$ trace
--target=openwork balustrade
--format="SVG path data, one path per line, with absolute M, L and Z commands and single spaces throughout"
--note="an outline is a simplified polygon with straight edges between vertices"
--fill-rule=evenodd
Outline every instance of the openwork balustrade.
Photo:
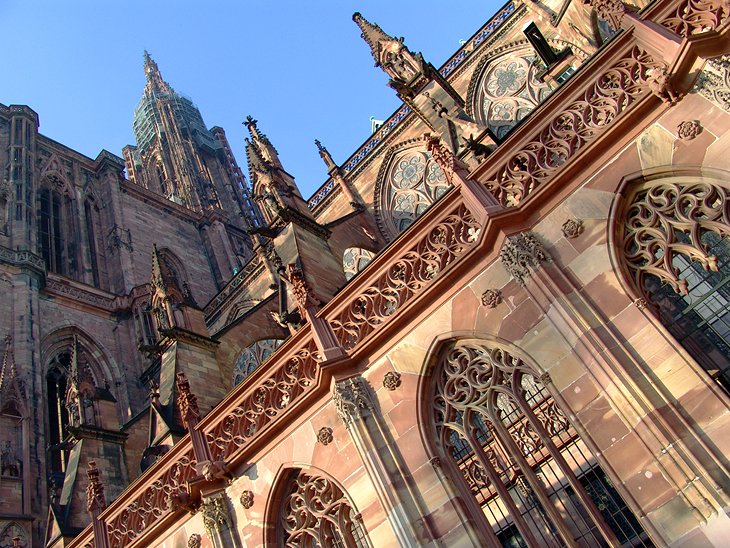
M 392 261 L 391 265 L 353 298 L 329 320 L 336 337 L 343 348 L 352 349 L 371 333 L 387 323 L 406 303 L 434 282 L 441 273 L 458 258 L 475 245 L 481 227 L 463 203 L 456 208 L 437 224 L 422 238 L 401 255 Z
M 149 527 L 169 513 L 178 509 L 179 505 L 184 505 L 188 497 L 187 482 L 195 476 L 193 449 L 189 447 L 181 456 L 162 469 L 157 477 L 146 482 L 146 486 L 124 506 L 115 510 L 111 515 L 105 517 L 109 539 L 110 546 L 114 548 L 127 546 L 133 542 Z
M 252 439 L 260 435 L 268 425 L 294 403 L 301 399 L 306 393 L 314 388 L 318 368 L 316 358 L 317 349 L 314 341 L 310 339 L 297 351 L 292 356 L 276 367 L 266 379 L 252 385 L 238 401 L 234 407 L 210 424 L 206 425 L 206 433 L 214 459 L 229 461 L 231 457 Z
M 717 30 L 720 25 L 725 22 L 730 14 L 730 5 L 724 0 L 686 0 L 681 2 L 671 16 L 662 21 L 662 25 L 678 35 L 685 37 Z
M 521 203 L 533 192 L 561 170 L 577 152 L 597 139 L 620 115 L 624 115 L 639 98 L 649 92 L 648 80 L 654 70 L 659 71 L 659 66 L 651 56 L 636 46 L 629 53 L 600 75 L 582 96 L 557 115 L 531 140 L 510 157 L 485 184 L 504 207 L 513 207 Z

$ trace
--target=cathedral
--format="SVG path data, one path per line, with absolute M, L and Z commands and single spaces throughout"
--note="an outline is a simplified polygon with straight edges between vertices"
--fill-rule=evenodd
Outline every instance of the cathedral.
M 510 0 L 439 68 L 360 13 L 353 15 L 352 39 L 368 50 L 402 103 L 348 158 L 334 159 L 323 142 L 313 142 L 329 175 L 312 197 L 305 197 L 266 132 L 266 121 L 247 117 L 246 167 L 239 166 L 222 127 L 207 128 L 201 113 L 145 51 L 146 84 L 134 115 L 135 144 L 90 158 L 38 132 L 40 116 L 27 105 L 0 106 L 0 348 L 0 548 L 391 547 L 728 546 L 730 535 L 730 9 L 726 0 Z

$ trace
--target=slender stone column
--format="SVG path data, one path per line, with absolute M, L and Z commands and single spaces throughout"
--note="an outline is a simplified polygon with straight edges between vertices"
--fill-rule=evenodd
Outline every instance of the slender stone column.
M 412 487 L 413 480 L 409 476 L 402 458 L 393 439 L 378 410 L 376 400 L 367 382 L 360 375 L 335 383 L 333 397 L 338 414 L 356 447 L 400 545 L 405 547 L 435 545 L 435 536 L 425 518 L 425 507 L 418 492 Z
M 92 525 L 95 548 L 109 548 L 110 546 L 107 531 L 106 523 L 102 520 L 99 517 L 106 507 L 103 484 L 100 478 L 100 473 L 95 462 L 93 460 L 89 462 L 87 471 L 88 481 L 86 492 L 87 496 L 87 509 L 92 517 Z

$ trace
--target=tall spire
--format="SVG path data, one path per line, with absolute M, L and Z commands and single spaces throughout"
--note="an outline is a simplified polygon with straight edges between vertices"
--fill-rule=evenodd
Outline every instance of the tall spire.
M 171 93 L 172 91 L 171 87 L 163 80 L 157 64 L 151 57 L 147 50 L 144 50 L 144 69 L 147 81 L 147 89 L 153 92 L 160 92 Z
M 385 33 L 377 24 L 371 23 L 367 20 L 358 12 L 353 14 L 353 20 L 362 31 L 361 37 L 367 42 L 371 49 L 371 52 L 375 60 L 375 67 L 381 66 L 381 51 L 383 43 L 398 41 L 393 37 Z

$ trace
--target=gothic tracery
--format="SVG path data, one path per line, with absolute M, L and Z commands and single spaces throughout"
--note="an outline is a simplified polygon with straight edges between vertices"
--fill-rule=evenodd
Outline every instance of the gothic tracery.
M 337 484 L 328 478 L 307 473 L 300 470 L 289 481 L 283 494 L 278 533 L 279 545 L 293 548 L 302 546 L 339 547 L 355 548 L 369 546 L 362 526 L 347 497 Z

